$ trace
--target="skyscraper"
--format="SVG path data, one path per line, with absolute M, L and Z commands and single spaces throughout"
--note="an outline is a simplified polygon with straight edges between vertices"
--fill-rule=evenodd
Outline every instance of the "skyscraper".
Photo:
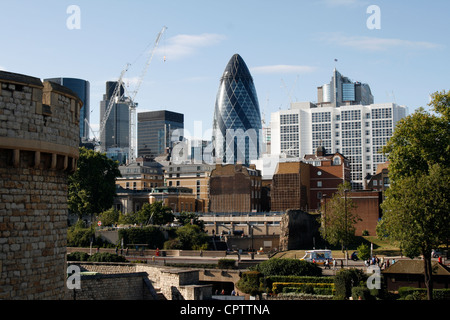
M 121 163 L 125 162 L 128 155 L 128 150 L 130 146 L 130 117 L 129 106 L 131 102 L 129 98 L 123 96 L 124 88 L 122 88 L 119 96 L 123 97 L 119 100 L 114 102 L 110 113 L 103 131 L 100 135 L 101 147 L 102 151 L 107 153 L 110 158 L 117 160 Z M 108 81 L 106 84 L 106 92 L 103 96 L 103 99 L 100 103 L 100 119 L 102 120 L 105 114 L 117 83 L 116 81 Z
M 235 163 L 239 162 L 249 165 L 251 160 L 256 160 L 262 153 L 262 128 L 260 110 L 255 87 L 249 69 L 240 55 L 234 54 L 228 63 L 221 79 L 219 88 L 216 99 L 213 126 L 212 142 L 213 146 L 213 156 L 218 162 L 227 163 Z
M 74 78 L 57 77 L 59 78 L 54 78 L 44 79 L 44 81 L 49 81 L 57 83 L 68 88 L 77 94 L 82 101 L 83 105 L 80 111 L 80 120 L 79 124 L 80 128 L 80 143 L 85 140 L 88 140 L 89 136 L 89 126 L 86 124 L 85 119 L 89 124 L 90 118 L 90 82 L 85 80 Z
M 272 155 L 286 154 L 291 156 L 303 158 L 305 154 L 314 154 L 320 145 L 331 153 L 339 152 L 350 160 L 352 184 L 354 189 L 361 189 L 366 175 L 376 173 L 377 165 L 386 162 L 386 157 L 380 153 L 381 149 L 387 142 L 394 132 L 396 124 L 400 119 L 406 116 L 406 107 L 391 103 L 343 106 L 339 108 L 329 107 L 318 107 L 311 103 L 299 102 L 301 103 L 292 103 L 289 110 L 282 110 L 271 114 L 272 143 L 271 148 Z
M 343 105 L 369 105 L 374 103 L 374 99 L 368 84 L 357 82 L 353 82 L 348 78 L 342 75 L 334 68 L 332 78 L 330 82 L 318 88 L 317 92 L 318 96 L 318 106 L 328 106 L 339 107 Z
M 407 107 L 391 103 L 373 104 L 373 97 L 367 84 L 363 85 L 357 82 L 353 83 L 348 78 L 344 77 L 335 68 L 331 83 L 318 88 L 319 103 L 303 102 L 292 103 L 289 110 L 282 110 L 271 114 L 271 156 L 281 155 L 302 158 L 307 154 L 315 154 L 318 147 L 323 147 L 330 153 L 342 153 L 350 162 L 351 180 L 354 190 L 363 188 L 365 178 L 367 174 L 373 175 L 376 171 L 378 164 L 384 163 L 387 159 L 380 151 L 392 135 L 399 120 L 407 115 Z
M 137 137 L 138 152 L 138 156 L 145 156 L 156 157 L 165 153 L 167 149 L 172 147 L 172 142 L 179 141 L 182 136 L 182 132 L 177 131 L 174 135 L 175 130 L 184 128 L 184 115 L 179 113 L 165 110 L 158 111 L 154 111 L 138 113 Z

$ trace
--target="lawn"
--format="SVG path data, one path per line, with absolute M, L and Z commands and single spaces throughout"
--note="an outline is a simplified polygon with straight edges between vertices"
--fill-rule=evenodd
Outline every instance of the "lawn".
M 366 236 L 362 237 L 357 237 L 353 244 L 349 245 L 349 255 L 354 251 L 356 251 L 358 246 L 363 242 L 367 243 L 370 247 L 370 243 L 373 243 L 373 254 L 380 257 L 385 256 L 397 256 L 401 255 L 400 249 L 387 241 L 378 239 L 376 236 Z M 307 249 L 302 250 L 291 250 L 277 253 L 274 257 L 277 258 L 294 258 L 299 259 L 304 256 Z M 333 258 L 339 259 L 344 258 L 344 254 L 339 247 L 327 247 L 332 250 L 332 254 Z M 315 248 L 318 249 L 325 249 L 323 248 Z

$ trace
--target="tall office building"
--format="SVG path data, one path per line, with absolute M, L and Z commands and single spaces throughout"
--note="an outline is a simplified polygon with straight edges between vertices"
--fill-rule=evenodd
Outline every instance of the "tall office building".
M 286 155 L 303 158 L 305 154 L 315 154 L 317 147 L 322 146 L 331 153 L 339 152 L 349 159 L 351 168 L 351 176 L 353 188 L 361 190 L 366 174 L 376 174 L 377 165 L 386 162 L 386 157 L 379 152 L 393 134 L 397 122 L 406 115 L 406 107 L 391 103 L 363 105 L 352 105 L 337 107 L 318 107 L 314 104 L 309 102 L 301 102 L 291 104 L 290 110 L 282 110 L 271 114 L 271 141 L 272 155 Z
M 124 96 L 124 88 L 122 87 L 119 94 L 120 100 L 113 102 L 111 110 L 103 131 L 100 136 L 101 147 L 102 151 L 107 153 L 107 156 L 122 163 L 126 162 L 130 145 L 130 115 L 129 106 L 131 102 L 130 99 Z M 103 99 L 100 103 L 100 119 L 102 120 L 110 103 L 113 94 L 118 82 L 114 81 L 108 81 L 106 84 L 106 93 L 103 95 Z
M 184 129 L 184 115 L 179 113 L 165 110 L 158 111 L 154 111 L 138 113 L 137 134 L 137 138 L 138 156 L 145 156 L 156 157 L 164 154 L 172 147 L 174 142 L 181 141 L 183 134 L 182 129 Z
M 235 163 L 239 162 L 249 165 L 251 160 L 257 160 L 262 153 L 262 128 L 260 110 L 256 91 L 253 80 L 248 68 L 240 55 L 234 54 L 228 63 L 221 79 L 219 88 L 216 99 L 213 123 L 213 133 L 212 137 L 213 151 L 213 156 L 218 162 L 227 163 Z
M 374 103 L 374 99 L 368 84 L 357 82 L 353 82 L 348 78 L 342 75 L 334 68 L 332 78 L 330 83 L 325 84 L 317 89 L 318 100 L 317 105 L 320 106 L 329 106 L 338 107 L 346 105 L 369 105 Z
M 90 118 L 90 82 L 82 79 L 72 78 L 59 77 L 55 78 L 44 79 L 44 81 L 49 81 L 57 83 L 68 88 L 78 95 L 83 103 L 83 105 L 80 111 L 80 120 L 79 124 L 80 128 L 80 143 L 89 139 L 89 126 L 86 124 L 85 119 L 89 124 Z

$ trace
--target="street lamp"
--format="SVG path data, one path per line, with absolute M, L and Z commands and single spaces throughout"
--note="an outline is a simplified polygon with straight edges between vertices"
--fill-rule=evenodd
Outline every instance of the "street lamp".
M 327 194 L 323 194 L 324 210 L 324 217 L 323 221 L 324 225 L 324 230 L 325 246 L 325 250 L 326 248 L 326 230 L 327 224 L 326 207 L 326 200 Z
M 344 189 L 344 200 L 345 218 L 345 226 L 344 243 L 345 253 L 346 263 L 347 268 L 348 266 L 348 261 L 347 242 L 348 233 L 347 220 L 347 192 L 349 191 L 348 189 Z

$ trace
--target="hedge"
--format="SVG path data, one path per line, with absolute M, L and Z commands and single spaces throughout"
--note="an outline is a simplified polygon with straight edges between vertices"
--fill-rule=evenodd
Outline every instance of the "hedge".
M 309 294 L 313 296 L 317 295 L 324 296 L 331 296 L 334 294 L 334 290 L 330 288 L 319 288 L 315 287 L 311 286 L 299 287 L 284 287 L 282 293 L 285 294 L 289 293 L 302 294 Z
M 284 288 L 300 288 L 300 292 L 309 293 L 315 293 L 315 288 L 322 289 L 331 289 L 332 293 L 334 290 L 334 284 L 332 283 L 316 283 L 318 282 L 312 283 L 304 283 L 282 282 L 274 282 L 272 286 L 272 291 L 275 295 L 276 294 L 283 292 L 284 294 Z
M 426 300 L 427 298 L 427 289 L 425 288 L 404 287 L 400 287 L 398 291 L 399 297 L 400 295 L 400 300 Z M 433 299 L 438 300 L 450 300 L 450 289 L 433 289 Z
M 291 275 L 298 276 L 322 276 L 322 270 L 320 267 L 313 263 L 308 262 L 304 260 L 293 259 L 283 258 L 272 258 L 260 263 L 254 267 L 255 270 L 261 272 L 265 277 L 272 276 L 279 276 L 277 275 L 287 276 Z
M 317 276 L 319 277 L 311 276 L 268 276 L 270 277 L 265 277 L 264 282 L 264 287 L 269 288 L 267 289 L 272 290 L 273 284 L 274 282 L 293 283 L 334 283 L 334 278 L 330 276 L 325 277 L 323 276 Z
M 234 269 L 235 267 L 236 261 L 233 259 L 229 259 L 223 258 L 218 260 L 217 268 L 220 269 Z

